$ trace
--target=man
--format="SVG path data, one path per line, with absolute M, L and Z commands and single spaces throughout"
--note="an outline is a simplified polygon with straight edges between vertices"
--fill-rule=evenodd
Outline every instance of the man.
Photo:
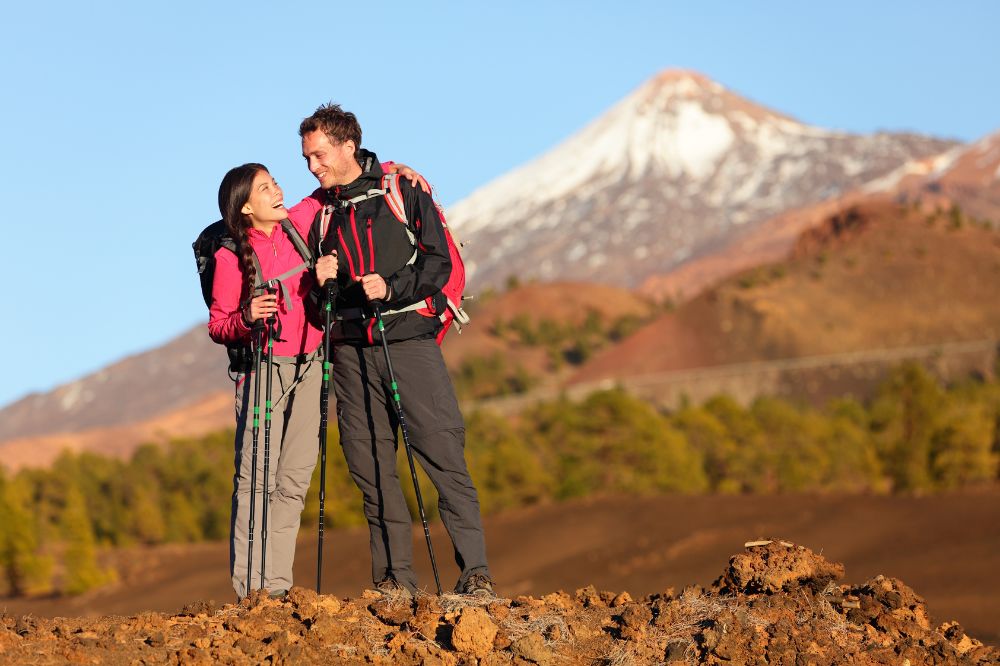
M 446 306 L 440 291 L 450 275 L 451 263 L 443 226 L 431 195 L 400 179 L 407 225 L 394 215 L 385 196 L 372 196 L 370 190 L 381 190 L 383 173 L 375 154 L 361 148 L 361 128 L 355 116 L 333 104 L 321 106 L 300 124 L 303 156 L 333 205 L 328 221 L 319 213 L 311 240 L 321 242 L 322 257 L 316 267 L 318 284 L 334 277 L 338 282 L 337 323 L 333 328 L 333 375 L 341 442 L 349 470 L 364 495 L 364 509 L 369 524 L 373 580 L 380 592 L 417 591 L 417 579 L 412 567 L 412 526 L 396 470 L 397 418 L 382 343 L 374 320 L 372 302 L 378 303 L 384 313 L 384 331 L 414 453 L 439 492 L 439 513 L 451 538 L 461 574 L 455 588 L 458 593 L 493 596 L 477 495 L 464 459 L 464 423 L 435 336 L 441 325 L 440 319 L 411 310 L 398 311 L 432 296 L 438 313 Z

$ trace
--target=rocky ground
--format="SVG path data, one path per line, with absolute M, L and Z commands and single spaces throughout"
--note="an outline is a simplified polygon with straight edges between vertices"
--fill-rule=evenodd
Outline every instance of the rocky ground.
M 844 568 L 805 548 L 775 539 L 748 543 L 710 588 L 690 587 L 678 592 L 669 590 L 634 601 L 627 592 L 599 592 L 592 587 L 534 597 L 479 599 L 453 595 L 421 596 L 414 600 L 366 592 L 361 598 L 343 600 L 295 587 L 284 601 L 253 596 L 236 605 L 193 604 L 177 615 L 145 613 L 136 616 L 77 619 L 0 616 L 0 662 L 23 664 L 261 664 L 342 663 L 480 665 L 503 664 L 816 664 L 1000 664 L 1000 648 L 981 644 L 952 621 L 933 627 L 922 598 L 899 580 L 880 576 L 859 585 L 841 584 Z

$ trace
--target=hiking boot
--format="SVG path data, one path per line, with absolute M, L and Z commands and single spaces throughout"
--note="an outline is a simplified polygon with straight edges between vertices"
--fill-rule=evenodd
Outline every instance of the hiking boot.
M 270 590 L 268 595 L 270 599 L 284 600 L 287 596 L 288 592 L 286 589 Z
M 390 575 L 382 579 L 375 587 L 376 590 L 386 596 L 402 596 L 408 598 L 412 598 L 412 593 L 404 586 L 399 583 L 394 577 Z
M 491 598 L 496 597 L 493 587 L 493 582 L 487 574 L 478 572 L 470 575 L 460 589 L 456 589 L 456 592 L 481 598 Z

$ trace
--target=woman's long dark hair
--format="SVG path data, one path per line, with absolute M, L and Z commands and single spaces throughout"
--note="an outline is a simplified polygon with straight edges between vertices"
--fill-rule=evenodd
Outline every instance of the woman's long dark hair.
M 248 235 L 251 225 L 249 217 L 241 212 L 242 207 L 249 199 L 254 179 L 259 171 L 269 172 L 264 165 L 257 163 L 247 163 L 232 169 L 225 175 L 219 188 L 218 199 L 221 215 L 229 233 L 237 245 L 239 259 L 247 295 L 253 297 L 253 287 L 257 277 L 253 259 L 253 252 Z

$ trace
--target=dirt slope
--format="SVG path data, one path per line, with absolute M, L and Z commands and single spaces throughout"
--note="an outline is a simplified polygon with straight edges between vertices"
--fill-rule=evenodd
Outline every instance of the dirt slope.
M 945 214 L 935 218 L 917 209 L 882 202 L 849 207 L 803 235 L 786 261 L 753 269 L 725 281 L 671 313 L 666 313 L 617 345 L 599 354 L 571 378 L 571 382 L 633 377 L 681 369 L 748 361 L 799 357 L 987 338 L 1000 336 L 1000 309 L 994 296 L 1000 280 L 1000 234 L 967 223 L 956 228 Z
M 564 324 L 582 325 L 590 310 L 599 313 L 605 322 L 609 322 L 626 315 L 646 316 L 651 308 L 650 303 L 630 290 L 595 283 L 573 282 L 554 282 L 550 283 L 531 283 L 514 288 L 495 296 L 473 300 L 468 309 L 474 321 L 460 335 L 453 331 L 449 333 L 442 350 L 449 367 L 453 370 L 464 360 L 472 356 L 487 356 L 500 352 L 513 363 L 519 363 L 532 370 L 541 371 L 546 364 L 544 348 L 523 348 L 489 333 L 500 322 L 507 322 L 522 315 L 534 324 L 543 318 Z

